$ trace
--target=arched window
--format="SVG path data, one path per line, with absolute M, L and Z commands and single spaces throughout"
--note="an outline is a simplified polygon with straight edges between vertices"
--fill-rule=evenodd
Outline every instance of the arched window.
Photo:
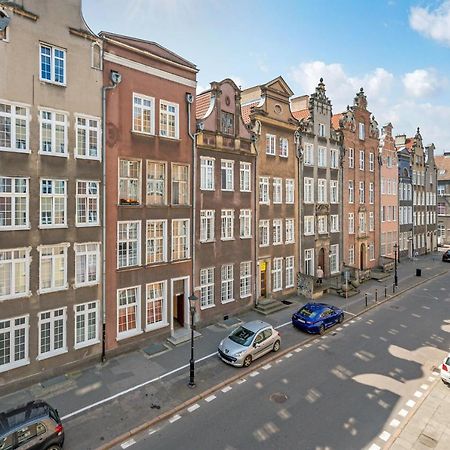
M 7 41 L 8 39 L 8 27 L 10 20 L 10 19 L 4 11 L 0 10 L 0 41 Z
M 403 176 L 405 177 L 409 177 L 409 174 L 407 169 L 405 167 L 403 171 Z
M 91 47 L 92 57 L 92 66 L 93 68 L 101 70 L 102 68 L 102 53 L 101 46 L 96 42 L 94 42 Z

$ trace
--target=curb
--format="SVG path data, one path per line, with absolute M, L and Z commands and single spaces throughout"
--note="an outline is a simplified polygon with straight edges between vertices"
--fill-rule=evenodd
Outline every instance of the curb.
M 174 415 L 195 403 L 207 397 L 211 394 L 232 383 L 248 375 L 257 369 L 291 352 L 298 347 L 312 342 L 318 338 L 316 334 L 306 339 L 274 354 L 269 358 L 265 358 L 260 362 L 256 362 L 246 369 L 240 369 L 239 374 L 227 379 L 178 405 L 168 411 L 163 413 L 152 419 L 126 432 L 100 447 L 96 450 L 108 450 L 141 432 L 166 419 Z M 445 274 L 449 272 L 446 270 L 420 281 L 416 284 L 397 292 L 382 300 L 366 308 L 361 312 L 357 314 L 350 319 L 345 320 L 344 323 L 362 315 L 378 306 L 383 304 L 392 299 L 406 292 Z M 332 330 L 325 332 L 325 334 L 329 334 Z

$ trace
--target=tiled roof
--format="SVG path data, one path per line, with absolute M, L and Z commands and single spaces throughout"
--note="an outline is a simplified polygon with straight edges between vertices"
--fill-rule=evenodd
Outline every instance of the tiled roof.
M 297 120 L 301 120 L 309 117 L 310 116 L 310 112 L 309 109 L 303 109 L 305 110 L 301 110 L 293 112 L 292 113 L 293 117 L 297 119 Z
M 411 138 L 406 138 L 405 147 L 409 150 L 411 150 L 414 144 L 414 138 L 410 137 Z
M 339 122 L 342 117 L 343 117 L 343 113 L 338 113 L 340 114 L 334 114 L 332 117 L 332 127 L 336 130 L 338 130 L 340 127 Z
M 242 118 L 245 124 L 247 124 L 251 121 L 250 120 L 251 107 L 255 106 L 260 102 L 256 101 L 245 105 L 246 106 L 241 106 L 241 112 Z
M 211 99 L 211 93 L 212 92 L 209 91 L 202 93 L 196 97 L 196 119 L 200 119 L 204 118 L 205 115 L 209 108 Z
M 436 166 L 438 169 L 438 180 L 450 180 L 450 156 L 438 155 L 440 156 L 435 156 L 435 162 Z M 445 173 L 441 173 L 442 170 L 445 170 Z

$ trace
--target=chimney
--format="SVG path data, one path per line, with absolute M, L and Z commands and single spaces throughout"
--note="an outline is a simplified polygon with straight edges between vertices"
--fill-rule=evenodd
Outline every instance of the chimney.
M 294 112 L 301 111 L 309 108 L 309 97 L 308 95 L 304 95 L 302 96 L 296 97 L 292 99 L 291 100 L 291 111 Z

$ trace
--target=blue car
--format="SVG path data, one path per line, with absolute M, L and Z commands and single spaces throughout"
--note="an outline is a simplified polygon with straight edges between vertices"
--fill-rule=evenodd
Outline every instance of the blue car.
M 303 331 L 314 334 L 315 333 L 323 334 L 326 329 L 338 323 L 342 323 L 344 319 L 344 311 L 338 307 L 321 303 L 315 303 L 311 302 L 304 305 L 292 316 L 292 322 L 295 327 Z

